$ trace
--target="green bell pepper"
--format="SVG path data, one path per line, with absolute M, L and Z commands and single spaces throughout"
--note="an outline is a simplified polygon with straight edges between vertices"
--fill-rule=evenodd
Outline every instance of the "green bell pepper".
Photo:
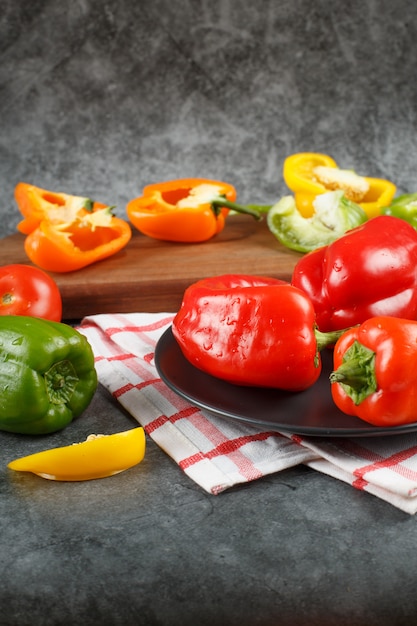
M 340 237 L 347 231 L 363 223 L 368 219 L 364 210 L 357 204 L 346 198 L 343 191 L 338 190 L 324 193 L 316 196 L 313 203 L 315 212 L 311 217 L 306 218 L 298 211 L 294 196 L 285 196 L 268 211 L 267 218 L 267 223 L 270 230 L 284 246 L 300 252 L 308 252 L 331 243 Z
M 401 195 L 394 199 L 390 205 L 382 210 L 382 214 L 389 215 L 403 219 L 409 223 L 417 230 L 417 193 L 410 193 Z
M 94 365 L 94 356 L 90 345 L 85 337 L 71 326 L 65 324 L 27 316 L 0 316 L 0 430 L 24 434 L 46 434 L 61 430 L 82 413 L 89 404 L 97 388 L 97 375 Z

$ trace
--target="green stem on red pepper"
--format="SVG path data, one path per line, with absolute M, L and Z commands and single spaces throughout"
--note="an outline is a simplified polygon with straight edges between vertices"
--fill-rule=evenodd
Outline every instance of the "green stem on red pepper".
M 335 331 L 330 331 L 325 333 L 320 331 L 318 328 L 315 328 L 315 335 L 317 343 L 317 348 L 318 352 L 327 347 L 334 345 L 339 338 L 345 331 L 346 329 Z
M 317 349 L 315 359 L 315 364 L 318 364 L 319 360 L 319 355 L 321 351 L 327 347 L 330 347 L 334 345 L 342 334 L 346 331 L 344 330 L 336 331 L 332 331 L 325 333 L 321 332 L 317 327 L 314 330 L 314 334 L 316 339 Z
M 417 399 L 417 321 L 391 316 L 379 316 L 369 318 L 362 324 L 346 331 L 336 343 L 333 354 L 333 372 L 330 376 L 332 397 L 337 407 L 346 414 L 355 416 L 376 426 L 398 426 L 406 424 L 415 424 L 417 417 L 416 413 Z
M 356 340 L 346 352 L 343 357 L 343 362 L 335 371 L 330 374 L 330 383 L 341 383 L 345 391 L 356 405 L 360 403 L 377 390 L 377 383 L 375 373 L 375 352 L 366 347 Z

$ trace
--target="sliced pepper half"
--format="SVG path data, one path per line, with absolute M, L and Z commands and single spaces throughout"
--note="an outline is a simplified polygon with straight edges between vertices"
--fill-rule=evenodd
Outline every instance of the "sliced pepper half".
M 343 190 L 347 198 L 359 204 L 370 218 L 380 214 L 383 207 L 389 206 L 397 188 L 392 182 L 382 179 L 359 176 L 353 171 L 339 168 L 335 161 L 329 156 L 319 153 L 297 153 L 286 158 L 283 167 L 283 177 L 288 187 L 294 193 L 297 207 L 303 216 L 310 217 L 314 212 L 313 202 L 316 195 L 325 193 L 330 190 Z
M 125 220 L 113 216 L 109 207 L 76 220 L 71 223 L 55 224 L 48 221 L 41 222 L 38 228 L 29 234 L 25 240 L 24 245 L 26 254 L 33 263 L 45 270 L 60 273 L 75 271 L 113 255 L 127 245 L 131 237 L 131 230 L 129 225 Z
M 19 182 L 16 186 L 14 192 L 16 203 L 24 219 L 18 223 L 17 228 L 20 232 L 27 235 L 37 228 L 42 221 L 46 220 L 53 223 L 64 223 L 74 221 L 77 215 L 81 216 L 107 206 L 104 204 L 95 202 L 88 198 L 50 191 L 41 188 L 24 182 Z
M 144 431 L 141 426 L 130 430 L 110 435 L 90 435 L 86 441 L 67 446 L 50 449 L 11 461 L 8 465 L 9 469 L 22 472 L 30 472 L 49 480 L 64 481 L 82 481 L 107 477 L 124 471 L 138 464 L 144 459 L 146 443 Z
M 131 237 L 131 228 L 127 221 L 113 215 L 111 207 L 91 201 L 90 199 L 66 194 L 50 192 L 26 183 L 19 183 L 15 189 L 16 202 L 25 218 L 18 225 L 18 229 L 27 236 L 24 243 L 25 252 L 30 260 L 36 265 L 45 270 L 59 273 L 74 271 L 115 254 L 127 245 Z
M 253 207 L 235 204 L 236 194 L 235 188 L 230 184 L 218 181 L 199 178 L 188 178 L 169 181 L 146 186 L 143 190 L 142 196 L 132 199 L 128 204 L 126 209 L 128 217 L 134 226 L 142 233 L 153 238 L 168 241 L 190 243 L 194 243 L 206 241 L 223 230 L 226 217 L 231 209 L 237 212 L 246 213 L 257 219 L 261 218 L 261 212 Z
M 335 191 L 317 195 L 314 200 L 314 214 L 308 218 L 302 216 L 298 210 L 293 196 L 285 196 L 277 204 L 272 207 L 267 215 L 267 223 L 270 230 L 282 244 L 291 249 L 301 252 L 308 252 L 333 242 L 349 230 L 367 221 L 367 216 L 363 209 L 358 205 L 346 198 L 343 191 Z

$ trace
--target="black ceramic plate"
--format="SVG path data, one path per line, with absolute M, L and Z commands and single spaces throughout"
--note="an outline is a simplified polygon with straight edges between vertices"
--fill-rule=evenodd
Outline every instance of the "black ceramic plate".
M 328 350 L 322 351 L 323 371 L 317 383 L 307 390 L 297 393 L 269 389 L 237 386 L 211 376 L 197 369 L 186 360 L 169 327 L 162 335 L 156 347 L 155 362 L 159 375 L 168 387 L 192 404 L 212 414 L 280 431 L 309 436 L 342 437 L 375 436 L 401 434 L 417 431 L 417 423 L 391 427 L 375 427 L 355 417 L 346 415 L 336 407 L 331 397 L 329 377 L 332 364 L 332 353 Z

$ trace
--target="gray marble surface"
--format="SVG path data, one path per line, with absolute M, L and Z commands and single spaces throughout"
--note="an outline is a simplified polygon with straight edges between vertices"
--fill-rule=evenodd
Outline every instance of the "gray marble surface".
M 264 478 L 216 496 L 208 495 L 183 474 L 176 464 L 148 439 L 145 461 L 131 470 L 110 478 L 82 483 L 57 483 L 27 474 L 12 473 L 5 468 L 7 462 L 24 454 L 83 440 L 88 433 L 121 431 L 137 425 L 101 388 L 84 415 L 60 433 L 38 438 L 1 433 L 0 477 L 0 625 L 16 626 L 280 626 L 411 626 L 417 615 L 416 518 L 402 512 L 372 496 L 303 466 Z
M 0 236 L 14 232 L 19 217 L 12 197 L 15 184 L 22 180 L 51 190 L 88 195 L 115 205 L 122 216 L 126 202 L 150 182 L 185 176 L 219 178 L 235 184 L 241 201 L 273 201 L 284 192 L 281 166 L 286 155 L 300 151 L 322 151 L 332 155 L 342 167 L 352 167 L 362 174 L 386 177 L 397 183 L 399 191 L 417 191 L 416 169 L 417 85 L 416 76 L 417 4 L 411 0 L 256 0 L 72 0 L 2 0 L 0 11 Z M 114 432 L 132 427 L 132 419 L 100 388 L 85 415 L 59 434 L 38 438 L 0 433 L 0 626 L 13 626 L 180 626 L 366 626 L 409 626 L 417 616 L 417 520 L 374 497 L 301 466 L 212 497 L 203 492 L 150 440 L 144 463 L 114 478 L 78 484 L 49 482 L 30 475 L 10 474 L 5 465 L 12 459 L 46 447 L 82 440 L 90 431 Z

